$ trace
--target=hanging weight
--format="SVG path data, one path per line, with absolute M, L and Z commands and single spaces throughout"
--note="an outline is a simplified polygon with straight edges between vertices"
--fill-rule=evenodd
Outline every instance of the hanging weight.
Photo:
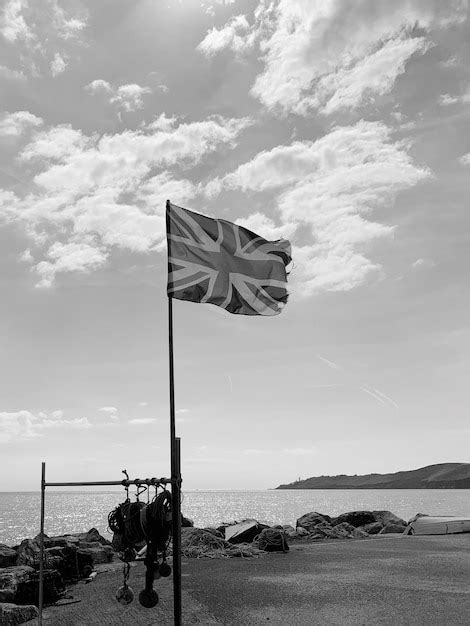
M 134 593 L 131 587 L 125 584 L 119 588 L 116 593 L 116 598 L 119 603 L 123 605 L 128 605 L 133 601 L 134 597 Z
M 166 577 L 170 576 L 172 570 L 170 565 L 165 561 L 159 565 L 158 571 L 162 577 Z
M 158 603 L 159 599 L 157 592 L 153 589 L 148 590 L 144 588 L 139 594 L 139 600 L 140 604 L 146 608 L 153 608 Z

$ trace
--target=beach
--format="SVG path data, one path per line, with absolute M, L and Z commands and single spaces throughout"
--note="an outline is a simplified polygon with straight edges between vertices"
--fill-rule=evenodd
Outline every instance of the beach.
M 470 594 L 468 588 L 470 577 L 470 534 L 425 537 L 390 535 L 358 540 L 292 543 L 289 553 L 272 553 L 256 559 L 182 559 L 183 599 L 183 624 L 227 624 L 238 626 L 265 624 L 303 625 L 312 624 L 379 624 L 454 625 L 467 624 L 470 611 Z M 152 609 L 143 609 L 135 598 L 133 603 L 124 608 L 114 599 L 115 591 L 123 583 L 120 563 L 101 566 L 101 572 L 90 584 L 80 583 L 72 587 L 73 596 L 79 603 L 44 609 L 44 623 L 53 626 L 71 626 L 127 624 L 173 624 L 172 605 L 172 579 L 160 579 L 154 585 L 160 596 L 159 604 Z M 144 566 L 138 562 L 131 570 L 130 586 L 138 593 L 143 586 Z

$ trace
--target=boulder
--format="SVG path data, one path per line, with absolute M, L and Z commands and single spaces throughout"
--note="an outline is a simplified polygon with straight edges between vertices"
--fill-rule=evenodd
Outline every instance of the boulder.
M 339 533 L 345 537 L 349 538 L 353 536 L 356 529 L 356 528 L 347 522 L 343 522 L 339 524 L 338 524 L 333 527 L 333 530 L 337 533 Z
M 300 527 L 305 529 L 311 533 L 317 524 L 331 521 L 331 517 L 315 512 L 311 512 L 305 514 L 298 519 L 297 518 L 296 527 L 298 528 Z
M 372 535 L 378 534 L 381 530 L 382 530 L 383 526 L 381 522 L 375 522 L 367 524 L 359 528 L 367 534 Z
M 98 544 L 90 547 L 84 547 L 80 546 L 77 551 L 77 557 L 83 559 L 86 554 L 91 558 L 91 564 L 93 565 L 97 564 L 108 563 L 112 561 L 115 553 L 112 547 L 107 545 Z
M 17 565 L 24 565 L 32 567 L 38 567 L 39 563 L 40 547 L 38 541 L 35 539 L 28 539 L 23 540 L 17 549 Z
M 0 570 L 0 602 L 12 603 L 16 601 L 19 586 L 26 581 L 29 580 L 34 571 L 32 567 L 21 565 L 17 566 L 13 566 L 4 568 Z
M 315 535 L 321 534 L 323 537 L 336 539 L 337 538 L 341 538 L 345 535 L 341 530 L 337 532 L 335 528 L 334 528 L 327 522 L 323 522 L 318 524 L 312 529 Z
M 283 525 L 282 528 L 286 536 L 291 538 L 295 538 L 298 534 L 296 530 L 293 526 L 289 525 Z
M 354 528 L 353 532 L 352 534 L 353 538 L 366 538 L 369 536 L 368 533 L 359 528 Z
M 343 522 L 346 522 L 357 528 L 377 521 L 374 515 L 371 511 L 354 511 L 342 514 L 335 518 L 331 522 L 332 526 L 335 526 Z
M 398 533 L 402 534 L 406 527 L 406 523 L 405 525 L 390 523 L 385 526 L 379 533 L 380 534 L 385 534 Z
M 107 545 L 107 546 L 111 545 L 111 542 L 100 534 L 96 528 L 93 528 L 88 531 L 84 533 L 74 533 L 69 536 L 65 536 L 66 539 L 69 540 L 69 537 L 74 537 L 78 539 L 80 543 L 85 542 L 89 543 L 93 542 L 97 542 L 102 545 Z
M 300 537 L 305 537 L 310 535 L 310 533 L 304 528 L 300 526 L 296 528 L 296 535 Z
M 0 603 L 0 623 L 3 626 L 16 626 L 37 618 L 39 613 L 37 607 L 33 605 L 27 605 L 21 606 L 11 603 Z
M 4 544 L 0 544 L 0 567 L 7 567 L 12 566 L 16 564 L 17 554 L 16 550 Z
M 21 605 L 34 604 L 37 606 L 39 601 L 39 572 L 34 570 L 27 578 L 18 584 L 16 595 L 14 602 Z M 57 601 L 65 590 L 65 586 L 62 577 L 58 571 L 53 569 L 45 569 L 43 580 L 44 581 L 43 592 L 44 604 L 51 604 Z
M 249 519 L 225 528 L 225 539 L 231 543 L 247 543 L 252 542 L 255 537 L 265 528 L 269 528 L 267 525 L 259 523 L 257 520 Z
M 376 519 L 376 521 L 381 523 L 384 526 L 389 525 L 387 524 L 394 523 L 401 524 L 405 527 L 407 525 L 405 521 L 397 516 L 391 512 L 386 510 L 384 511 L 372 511 L 372 513 Z

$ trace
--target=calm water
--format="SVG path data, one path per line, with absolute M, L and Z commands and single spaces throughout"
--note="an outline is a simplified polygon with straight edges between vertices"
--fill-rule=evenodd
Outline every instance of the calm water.
M 354 510 L 389 510 L 406 520 L 419 512 L 440 515 L 444 514 L 470 516 L 470 490 L 289 490 L 271 491 L 185 491 L 182 507 L 183 514 L 194 520 L 196 526 L 214 526 L 223 521 L 239 520 L 250 517 L 275 523 L 295 525 L 295 520 L 306 512 L 313 511 L 334 515 Z M 107 529 L 107 517 L 109 512 L 124 499 L 122 492 L 93 492 L 47 491 L 46 498 L 45 533 L 51 535 L 67 532 L 79 532 L 95 527 L 105 536 L 109 536 Z M 33 537 L 39 532 L 40 520 L 40 494 L 31 492 L 16 493 L 0 491 L 0 543 L 14 545 L 26 537 Z

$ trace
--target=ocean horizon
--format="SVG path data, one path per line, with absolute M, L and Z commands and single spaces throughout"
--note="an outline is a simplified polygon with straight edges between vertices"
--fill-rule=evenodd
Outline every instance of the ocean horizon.
M 252 518 L 274 524 L 289 524 L 294 526 L 297 519 L 306 512 L 315 511 L 333 516 L 352 510 L 388 510 L 406 520 L 417 514 L 470 516 L 470 489 L 397 489 L 295 490 L 183 490 L 182 511 L 197 527 L 216 526 L 224 522 Z M 45 534 L 50 535 L 86 531 L 93 527 L 97 528 L 103 536 L 111 538 L 107 525 L 108 513 L 126 498 L 123 490 L 90 491 L 46 490 L 45 511 Z M 40 491 L 26 491 L 22 492 L 0 492 L 0 543 L 15 545 L 25 538 L 37 536 L 40 525 Z

